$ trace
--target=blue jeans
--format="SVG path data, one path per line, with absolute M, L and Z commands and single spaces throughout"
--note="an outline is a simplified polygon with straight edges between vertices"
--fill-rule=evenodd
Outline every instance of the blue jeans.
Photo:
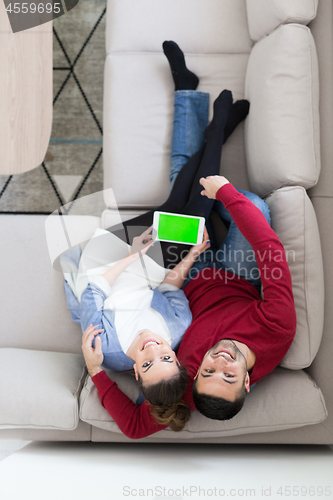
M 209 94 L 191 90 L 175 91 L 175 111 L 172 143 L 170 179 L 172 187 L 179 172 L 188 159 L 200 149 L 204 142 L 203 134 L 208 122 Z M 213 245 L 197 259 L 191 268 L 183 287 L 197 274 L 206 267 L 214 267 L 226 270 L 249 281 L 260 291 L 261 283 L 259 272 L 253 248 L 239 230 L 228 211 L 221 202 L 217 200 L 214 205 L 214 210 L 229 226 L 228 233 L 219 248 Z M 247 191 L 237 189 L 260 209 L 270 224 L 270 216 L 268 207 L 265 201 L 255 194 Z
M 260 293 L 261 285 L 260 275 L 253 248 L 240 231 L 227 210 L 222 203 L 218 201 L 214 206 L 214 210 L 218 213 L 223 220 L 230 224 L 227 234 L 219 248 L 213 247 L 210 248 L 200 255 L 190 270 L 183 287 L 201 271 L 205 268 L 212 267 L 229 271 L 232 275 L 241 277 L 252 283 Z M 270 218 L 269 209 L 265 201 L 255 194 L 244 190 L 236 189 L 253 203 L 262 213 L 270 225 Z
M 171 166 L 170 175 L 171 189 L 180 170 L 185 164 L 204 144 L 204 138 L 203 133 L 208 123 L 209 101 L 209 94 L 202 92 L 190 90 L 175 91 L 173 131 L 171 153 Z

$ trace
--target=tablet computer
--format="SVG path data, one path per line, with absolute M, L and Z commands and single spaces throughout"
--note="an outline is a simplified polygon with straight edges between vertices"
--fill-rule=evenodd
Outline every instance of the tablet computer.
M 170 213 L 157 211 L 154 213 L 153 226 L 153 239 L 170 242 L 194 245 L 202 243 L 205 224 L 205 218 L 202 217 Z

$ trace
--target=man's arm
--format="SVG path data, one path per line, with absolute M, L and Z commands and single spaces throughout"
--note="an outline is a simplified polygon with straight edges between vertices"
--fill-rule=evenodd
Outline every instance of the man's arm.
M 200 183 L 204 188 L 203 195 L 220 200 L 231 215 L 238 228 L 254 249 L 262 283 L 264 299 L 258 309 L 258 313 L 262 315 L 266 325 L 271 324 L 272 328 L 280 327 L 283 332 L 289 331 L 294 333 L 296 328 L 296 318 L 291 277 L 283 246 L 278 237 L 258 208 L 223 177 L 219 176 L 212 176 L 205 179 L 200 179 Z
M 96 330 L 96 326 L 90 325 L 85 332 L 82 338 L 82 349 L 88 371 L 97 390 L 102 405 L 108 412 L 117 424 L 122 432 L 128 437 L 135 439 L 143 438 L 167 427 L 158 424 L 150 412 L 150 407 L 146 402 L 139 406 L 134 404 L 118 387 L 116 383 L 109 379 L 105 372 L 101 367 L 103 360 L 103 356 L 100 337 L 96 337 L 95 342 L 95 348 L 93 348 L 93 340 L 95 336 L 99 334 L 102 330 Z

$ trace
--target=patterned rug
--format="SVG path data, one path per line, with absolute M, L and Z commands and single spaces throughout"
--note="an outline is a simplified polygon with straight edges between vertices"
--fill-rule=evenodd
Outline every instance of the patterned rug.
M 53 27 L 53 122 L 50 142 L 46 156 L 41 165 L 26 173 L 10 176 L 0 175 L 0 213 L 31 214 L 50 214 L 61 206 L 68 204 L 68 212 L 72 211 L 72 201 L 102 190 L 103 184 L 102 158 L 103 88 L 103 76 L 105 56 L 105 35 L 106 1 L 80 0 L 79 4 L 65 15 L 54 20 Z M 95 205 L 93 215 L 99 215 L 104 207 Z

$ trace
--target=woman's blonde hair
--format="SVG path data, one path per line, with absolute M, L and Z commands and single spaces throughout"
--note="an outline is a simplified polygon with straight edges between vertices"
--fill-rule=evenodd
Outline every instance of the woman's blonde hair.
M 155 417 L 156 421 L 161 425 L 166 425 L 170 427 L 173 431 L 177 432 L 181 431 L 189 420 L 191 415 L 191 411 L 188 405 L 182 400 L 171 405 L 164 406 L 156 405 L 152 406 L 151 414 Z

